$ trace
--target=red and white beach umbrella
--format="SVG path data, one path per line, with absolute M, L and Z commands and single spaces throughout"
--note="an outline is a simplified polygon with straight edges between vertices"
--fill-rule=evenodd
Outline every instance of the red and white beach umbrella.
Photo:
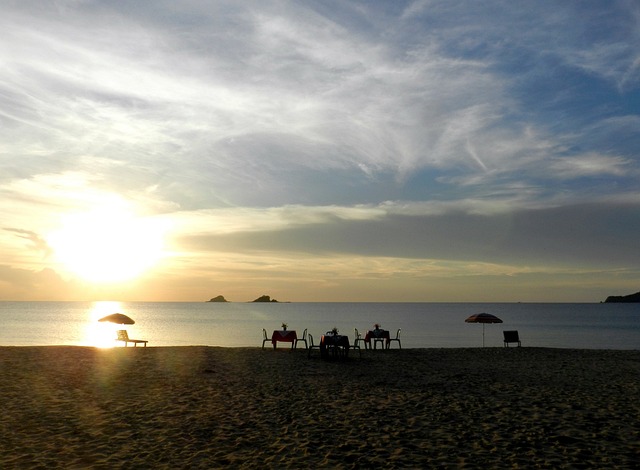
M 482 323 L 483 327 L 483 348 L 485 344 L 484 336 L 485 338 L 484 325 L 488 323 L 490 324 L 495 323 L 503 323 L 503 321 L 499 318 L 494 315 L 487 313 L 480 313 L 469 316 L 464 322 L 471 323 Z

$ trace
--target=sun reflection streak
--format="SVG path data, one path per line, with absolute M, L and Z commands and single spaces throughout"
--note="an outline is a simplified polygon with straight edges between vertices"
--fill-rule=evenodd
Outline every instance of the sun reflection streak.
M 107 322 L 99 322 L 98 320 L 103 317 L 113 313 L 120 312 L 122 309 L 121 303 L 116 301 L 95 301 L 88 313 L 89 317 L 84 337 L 84 344 L 88 346 L 92 346 L 100 348 L 111 348 L 116 346 L 115 339 L 117 335 L 116 331 L 122 326 Z

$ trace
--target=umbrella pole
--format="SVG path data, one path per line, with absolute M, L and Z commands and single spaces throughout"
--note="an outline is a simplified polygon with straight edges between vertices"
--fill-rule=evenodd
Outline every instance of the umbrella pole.
M 485 346 L 485 325 L 484 323 L 482 324 L 483 328 L 483 349 Z

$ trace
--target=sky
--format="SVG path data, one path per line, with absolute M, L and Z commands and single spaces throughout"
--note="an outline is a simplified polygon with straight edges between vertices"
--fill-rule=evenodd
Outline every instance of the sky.
M 29 0 L 0 0 L 0 300 L 204 301 L 221 294 L 229 301 L 250 301 L 264 294 L 281 301 L 470 302 L 593 302 L 640 291 L 640 3 L 633 0 L 589 1 L 455 1 L 449 0 L 381 1 Z

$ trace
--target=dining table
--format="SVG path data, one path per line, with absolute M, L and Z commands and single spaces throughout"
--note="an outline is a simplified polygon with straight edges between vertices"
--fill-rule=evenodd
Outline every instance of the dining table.
M 384 340 L 384 344 L 387 349 L 390 341 L 390 333 L 388 330 L 378 329 L 373 329 L 375 330 L 370 330 L 366 333 L 364 341 L 365 341 L 365 348 L 371 349 L 371 341 L 374 340 L 374 349 L 376 345 L 376 339 L 380 339 Z
M 345 335 L 341 335 L 329 333 L 321 336 L 320 343 L 320 354 L 322 359 L 338 358 L 339 353 L 343 353 L 344 357 L 347 358 L 350 347 L 349 338 Z
M 292 343 L 291 348 L 293 349 L 295 345 L 295 341 L 297 340 L 297 332 L 294 330 L 274 330 L 271 339 L 273 346 L 275 350 L 278 342 L 288 342 Z

